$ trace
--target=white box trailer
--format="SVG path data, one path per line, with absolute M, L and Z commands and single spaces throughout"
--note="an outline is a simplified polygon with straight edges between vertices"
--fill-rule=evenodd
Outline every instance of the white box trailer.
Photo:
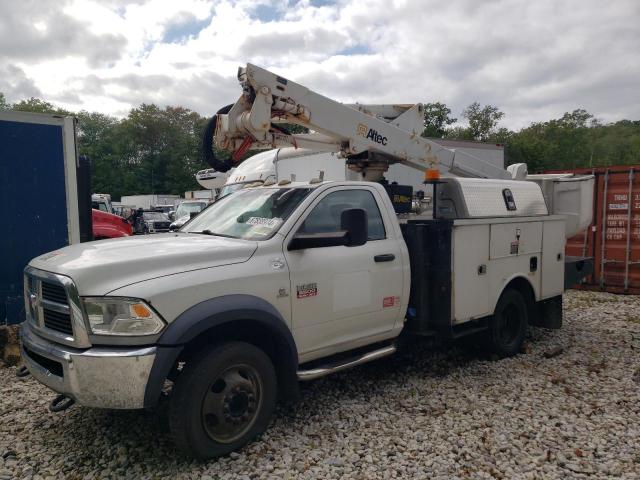
M 216 192 L 214 188 L 214 190 L 208 189 L 210 190 L 185 191 L 184 199 L 193 200 L 197 200 L 201 199 L 204 200 L 213 201 L 216 196 Z
M 350 179 L 350 173 L 346 166 L 345 159 L 340 157 L 335 153 L 323 152 L 315 153 L 300 149 L 280 149 L 274 162 L 275 176 L 277 180 L 290 179 L 293 181 L 308 181 L 314 178 L 319 178 L 322 171 L 322 176 L 325 181 L 337 181 Z
M 89 160 L 85 157 L 78 157 L 76 143 L 76 118 L 58 115 L 8 111 L 0 113 L 0 201 L 6 214 L 3 231 L 0 239 L 0 325 L 18 323 L 25 319 L 23 293 L 23 269 L 31 258 L 64 246 L 92 240 L 92 227 Z
M 147 195 L 138 195 L 122 196 L 120 202 L 122 204 L 135 206 L 137 208 L 149 209 L 153 206 L 162 205 L 176 205 L 180 200 L 180 195 L 164 194 L 149 194 Z

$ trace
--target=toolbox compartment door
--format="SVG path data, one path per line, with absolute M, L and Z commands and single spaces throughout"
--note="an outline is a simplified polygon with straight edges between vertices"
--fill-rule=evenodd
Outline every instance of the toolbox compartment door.
M 542 251 L 542 221 L 524 222 L 502 223 L 492 224 L 491 229 L 490 247 L 489 254 L 491 260 L 520 255 L 524 255 L 534 253 L 538 253 Z
M 490 224 L 455 226 L 453 227 L 453 323 L 459 323 L 472 318 L 479 318 L 490 314 L 489 296 L 489 284 L 488 265 L 490 230 Z

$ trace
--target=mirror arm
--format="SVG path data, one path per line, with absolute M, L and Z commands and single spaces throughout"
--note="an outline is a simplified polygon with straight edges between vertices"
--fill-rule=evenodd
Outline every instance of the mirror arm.
M 289 251 L 296 250 L 344 245 L 347 243 L 348 233 L 346 230 L 341 231 L 312 234 L 296 234 L 290 242 L 287 248 Z

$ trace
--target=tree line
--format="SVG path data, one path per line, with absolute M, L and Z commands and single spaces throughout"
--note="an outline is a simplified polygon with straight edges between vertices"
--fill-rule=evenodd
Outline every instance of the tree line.
M 79 154 L 88 156 L 91 161 L 92 191 L 111 194 L 114 201 L 125 195 L 155 193 L 167 193 L 184 195 L 184 191 L 201 189 L 194 176 L 197 171 L 208 167 L 203 163 L 200 148 L 200 139 L 207 119 L 186 108 L 169 106 L 162 108 L 152 104 L 143 104 L 130 110 L 126 117 L 119 119 L 102 113 L 84 111 L 70 112 L 41 99 L 32 98 L 8 105 L 0 93 L 0 108 L 29 112 L 73 115 L 78 119 L 77 126 L 78 148 Z
M 94 192 L 110 193 L 115 200 L 124 195 L 154 193 L 182 194 L 186 191 L 201 189 L 193 177 L 198 170 L 210 167 L 202 161 L 201 138 L 207 119 L 196 112 L 180 106 L 167 106 L 163 108 L 153 104 L 143 104 L 130 110 L 125 118 L 117 118 L 97 112 L 70 112 L 42 99 L 32 98 L 9 104 L 0 92 L 0 109 L 76 116 L 78 120 L 78 152 L 91 158 L 92 169 L 92 188 Z M 553 169 L 631 164 L 640 162 L 640 120 L 625 120 L 604 124 L 582 108 L 566 113 L 560 118 L 537 122 L 517 131 L 498 126 L 504 115 L 498 107 L 474 102 L 461 112 L 464 122 L 459 122 L 447 105 L 441 102 L 425 103 L 423 137 L 469 140 L 505 144 L 505 164 L 528 163 L 530 173 Z M 217 152 L 223 157 L 226 152 Z
M 529 172 L 539 172 L 551 169 L 569 169 L 581 167 L 591 167 L 635 164 L 640 163 L 640 120 L 621 120 L 616 122 L 605 124 L 584 109 L 578 109 L 564 113 L 562 117 L 544 122 L 533 122 L 527 127 L 514 131 L 497 126 L 504 115 L 497 107 L 490 105 L 482 106 L 476 101 L 463 110 L 462 116 L 466 121 L 466 125 L 459 125 L 457 119 L 452 116 L 452 112 L 443 102 L 425 103 L 425 128 L 422 136 L 428 137 L 480 141 L 502 144 L 505 146 L 505 165 L 516 163 L 527 163 Z

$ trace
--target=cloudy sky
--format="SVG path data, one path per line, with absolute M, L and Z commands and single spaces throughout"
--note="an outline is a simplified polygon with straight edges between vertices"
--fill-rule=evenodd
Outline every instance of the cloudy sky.
M 585 108 L 602 120 L 640 119 L 640 0 L 447 0 L 134 0 L 0 0 L 0 89 L 10 101 L 36 96 L 73 110 L 94 110 L 120 116 L 141 102 L 187 106 L 206 116 L 236 99 L 241 92 L 235 77 L 238 66 L 252 61 L 340 101 L 368 103 L 405 103 L 441 101 L 450 106 L 457 118 L 465 106 L 474 101 L 497 105 L 507 114 L 501 124 L 515 129 L 539 120 L 555 118 L 576 108 Z

